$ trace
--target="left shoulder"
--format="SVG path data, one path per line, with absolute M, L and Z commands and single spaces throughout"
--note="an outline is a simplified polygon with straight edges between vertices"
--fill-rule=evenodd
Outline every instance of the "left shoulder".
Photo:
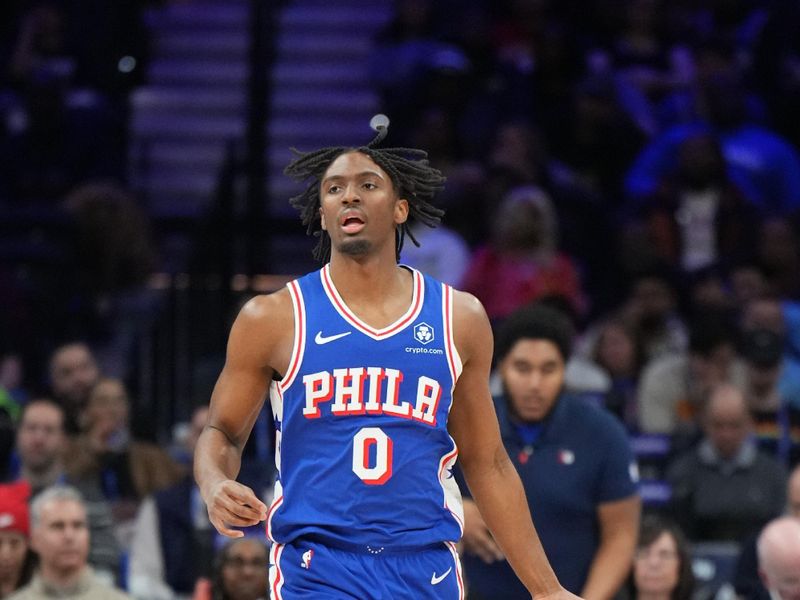
M 490 363 L 493 350 L 493 337 L 490 323 L 484 307 L 476 297 L 469 293 L 453 289 L 453 334 L 456 346 L 464 362 L 468 361 L 470 356 L 476 353 L 488 354 Z

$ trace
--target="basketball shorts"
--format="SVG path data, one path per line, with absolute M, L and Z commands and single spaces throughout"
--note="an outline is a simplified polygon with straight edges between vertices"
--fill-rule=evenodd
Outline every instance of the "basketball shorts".
M 273 544 L 270 551 L 269 570 L 270 596 L 272 600 L 459 600 L 464 598 L 463 576 L 455 545 L 449 542 L 420 549 L 356 547 L 348 548 L 336 547 L 304 539 L 299 539 L 287 544 Z

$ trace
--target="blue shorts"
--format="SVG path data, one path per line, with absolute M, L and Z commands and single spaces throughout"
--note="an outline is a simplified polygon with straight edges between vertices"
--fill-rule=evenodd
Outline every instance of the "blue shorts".
M 464 592 L 462 571 L 455 545 L 449 542 L 419 550 L 364 548 L 359 550 L 335 548 L 312 541 L 300 539 L 288 544 L 273 544 L 270 551 L 269 572 L 270 596 L 272 600 L 297 600 L 301 599 L 326 600 L 420 600 L 429 599 L 464 600 Z

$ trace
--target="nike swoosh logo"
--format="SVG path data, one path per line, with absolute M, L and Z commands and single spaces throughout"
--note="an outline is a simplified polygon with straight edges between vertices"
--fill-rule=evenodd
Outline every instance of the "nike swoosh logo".
M 349 331 L 342 333 L 338 334 L 329 336 L 323 336 L 321 331 L 318 331 L 314 339 L 317 345 L 322 345 L 331 342 L 351 334 L 353 331 Z
M 442 581 L 448 576 L 452 569 L 452 567 L 449 567 L 443 574 L 437 577 L 436 573 L 434 572 L 431 578 L 431 585 L 436 585 L 440 583 Z

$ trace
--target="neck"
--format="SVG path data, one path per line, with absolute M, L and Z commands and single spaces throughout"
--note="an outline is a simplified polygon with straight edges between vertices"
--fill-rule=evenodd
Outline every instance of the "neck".
M 67 588 L 75 586 L 84 574 L 87 567 L 85 566 L 75 569 L 58 569 L 42 564 L 40 567 L 40 576 L 43 581 L 51 586 L 61 588 Z
M 636 600 L 670 600 L 671 596 L 670 592 L 638 592 L 636 596 Z
M 21 469 L 21 479 L 27 480 L 33 490 L 37 490 L 45 488 L 56 483 L 59 478 L 63 473 L 63 468 L 59 461 L 56 461 L 49 466 L 43 469 L 35 470 L 28 468 L 23 465 Z
M 16 590 L 19 577 L 19 572 L 14 574 L 10 574 L 4 578 L 0 578 L 0 597 L 4 598 L 9 595 Z
M 360 259 L 334 253 L 331 258 L 330 267 L 330 274 L 334 284 L 345 300 L 360 299 L 367 301 L 374 301 L 394 295 L 403 283 L 402 274 L 393 255 L 390 261 L 384 257 L 376 256 Z

